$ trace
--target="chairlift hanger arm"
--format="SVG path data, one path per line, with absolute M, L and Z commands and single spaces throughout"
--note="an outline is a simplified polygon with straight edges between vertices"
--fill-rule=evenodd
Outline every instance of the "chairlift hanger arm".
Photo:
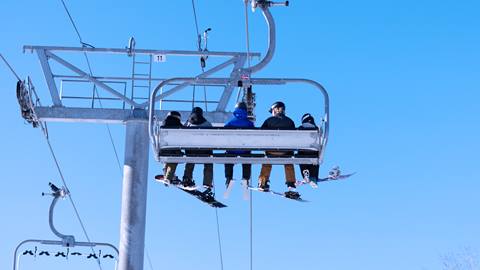
M 269 9 L 269 5 L 261 4 L 260 7 L 261 9 L 267 24 L 269 34 L 268 37 L 268 49 L 266 54 L 262 60 L 254 66 L 243 69 L 244 73 L 249 75 L 257 72 L 262 69 L 270 62 L 273 57 L 275 51 L 276 45 L 276 29 L 275 22 L 271 13 Z M 265 2 L 264 0 L 260 2 Z

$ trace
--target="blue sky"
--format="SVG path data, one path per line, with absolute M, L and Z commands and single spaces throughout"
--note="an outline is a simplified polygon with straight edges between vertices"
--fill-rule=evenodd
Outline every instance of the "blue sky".
M 277 51 L 271 64 L 258 73 L 258 77 L 301 77 L 317 80 L 328 89 L 331 100 L 331 135 L 321 175 L 336 165 L 358 173 L 348 181 L 325 183 L 318 190 L 302 189 L 301 193 L 310 203 L 302 204 L 263 194 L 254 194 L 254 269 L 265 269 L 442 269 L 442 255 L 455 253 L 469 247 L 477 257 L 480 249 L 480 221 L 478 213 L 480 181 L 478 174 L 479 131 L 480 25 L 478 17 L 479 1 L 345 1 L 291 1 L 291 7 L 271 9 L 277 24 Z M 24 239 L 55 239 L 48 226 L 48 209 L 51 198 L 40 197 L 41 192 L 48 191 L 47 182 L 61 183 L 42 133 L 25 124 L 21 118 L 15 96 L 15 79 L 2 63 L 0 67 L 4 122 L 0 142 L 2 151 L 3 191 L 0 201 L 3 217 L 0 227 L 0 269 L 11 268 L 14 247 Z M 118 245 L 121 198 L 121 176 L 105 126 L 92 124 L 50 123 L 49 128 L 51 140 L 74 200 L 92 241 L 107 242 Z M 137 40 L 137 48 L 196 50 L 196 38 L 191 1 L 66 1 L 84 41 L 98 47 L 124 48 L 131 35 Z M 150 180 L 148 190 L 146 248 L 154 269 L 220 269 L 214 210 L 173 189 L 167 189 Z M 36 55 L 21 52 L 23 44 L 78 46 L 78 39 L 59 1 L 42 2 L 5 0 L 0 11 L 1 53 L 9 60 L 21 77 L 31 76 L 44 104 L 50 104 L 47 87 Z M 243 1 L 196 1 L 200 30 L 212 27 L 208 49 L 219 51 L 245 51 L 245 37 Z M 249 269 L 249 209 L 237 186 L 229 200 L 223 201 L 230 206 L 219 211 L 224 269 Z M 298 123 L 301 115 L 309 111 L 319 118 L 323 110 L 315 93 L 299 87 L 268 89 L 258 87 L 257 125 L 268 116 L 266 108 L 279 98 L 286 102 L 288 114 Z M 99 269 L 92 261 L 77 258 L 68 260 L 22 257 L 22 269 Z M 55 223 L 61 233 L 74 234 L 79 241 L 86 241 L 69 201 L 58 202 Z M 264 53 L 266 48 L 266 28 L 260 12 L 249 13 L 251 50 Z M 191 75 L 201 72 L 197 60 L 175 62 L 173 58 L 164 76 Z M 111 131 L 122 162 L 124 147 L 124 126 L 111 125 Z M 129 73 L 92 56 L 93 72 Z M 274 166 L 271 185 L 279 191 L 283 188 L 283 169 Z M 215 179 L 219 193 L 223 192 L 223 166 L 215 165 Z M 161 170 L 151 156 L 149 170 L 150 179 Z M 254 181 L 258 175 L 259 165 L 253 169 Z M 38 247 L 45 250 L 58 251 L 62 248 Z M 196 168 L 196 178 L 201 179 L 201 169 Z M 113 269 L 107 261 L 103 269 Z

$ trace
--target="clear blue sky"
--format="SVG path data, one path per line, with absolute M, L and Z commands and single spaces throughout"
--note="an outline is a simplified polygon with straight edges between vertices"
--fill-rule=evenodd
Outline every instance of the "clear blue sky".
M 478 172 L 480 145 L 479 105 L 480 69 L 480 26 L 478 1 L 347 1 L 336 1 L 291 1 L 291 7 L 271 9 L 277 22 L 278 46 L 272 63 L 256 76 L 263 77 L 302 77 L 317 80 L 328 89 L 331 99 L 331 136 L 321 174 L 336 165 L 358 174 L 347 181 L 322 184 L 318 190 L 302 189 L 303 197 L 312 202 L 302 204 L 263 194 L 254 194 L 254 269 L 354 269 L 389 270 L 412 269 L 424 270 L 443 269 L 441 256 L 470 248 L 478 254 L 480 249 L 479 180 Z M 24 239 L 55 239 L 48 226 L 48 209 L 51 199 L 39 196 L 48 189 L 47 182 L 62 184 L 41 132 L 23 123 L 15 96 L 15 79 L 4 65 L 0 63 L 3 125 L 1 138 L 3 192 L 0 200 L 2 219 L 0 226 L 0 269 L 10 269 L 15 246 Z M 118 243 L 121 199 L 121 176 L 105 126 L 92 124 L 52 123 L 49 127 L 52 143 L 77 206 L 92 241 Z M 87 1 L 66 1 L 84 41 L 98 47 L 124 48 L 130 36 L 137 38 L 137 48 L 196 50 L 196 38 L 191 1 Z M 173 189 L 167 189 L 151 180 L 148 189 L 146 248 L 154 269 L 220 269 L 214 210 Z M 59 1 L 22 1 L 4 0 L 0 8 L 1 53 L 9 60 L 21 77 L 31 76 L 45 104 L 50 104 L 46 83 L 35 55 L 21 53 L 24 44 L 78 46 L 78 39 Z M 213 28 L 208 49 L 219 51 L 245 50 L 243 1 L 196 1 L 200 29 Z M 219 211 L 225 269 L 249 269 L 249 236 L 248 205 L 237 186 L 230 199 L 224 202 L 230 206 Z M 320 117 L 323 110 L 307 92 L 292 88 L 258 92 L 257 116 L 260 121 L 267 116 L 266 108 L 274 101 L 282 98 L 287 104 L 287 112 L 298 124 L 300 115 L 308 111 Z M 73 258 L 67 262 L 59 259 L 22 257 L 22 269 L 98 269 L 94 262 Z M 86 240 L 67 200 L 58 203 L 55 222 L 61 233 L 74 234 L 80 242 Z M 260 12 L 250 13 L 250 35 L 252 51 L 266 52 L 266 29 Z M 200 68 L 196 60 L 190 63 L 173 62 L 165 76 L 198 74 Z M 116 146 L 123 161 L 124 141 L 124 126 L 111 126 Z M 93 70 L 130 73 L 91 57 Z M 272 176 L 272 186 L 280 191 L 283 187 L 283 169 L 275 167 Z M 215 165 L 215 178 L 219 193 L 223 192 L 223 166 Z M 150 179 L 162 169 L 151 157 L 149 171 Z M 50 251 L 62 250 L 55 247 L 38 247 Z M 256 166 L 253 173 L 255 181 L 260 169 Z M 201 179 L 201 169 L 196 168 L 196 178 Z M 113 269 L 107 263 L 103 269 Z

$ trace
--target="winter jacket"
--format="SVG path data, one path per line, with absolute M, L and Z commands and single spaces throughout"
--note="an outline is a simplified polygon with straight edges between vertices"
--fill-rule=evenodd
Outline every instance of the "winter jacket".
M 234 117 L 225 124 L 225 127 L 230 127 L 249 128 L 253 128 L 254 126 L 253 122 L 249 121 L 247 117 L 247 111 L 243 109 L 239 108 L 238 108 L 234 110 L 233 115 Z M 229 150 L 231 151 L 227 151 L 227 153 L 232 154 L 245 154 L 250 153 L 250 151 L 234 150 Z
M 295 125 L 292 119 L 291 119 L 283 114 L 278 114 L 270 117 L 265 120 L 261 127 L 263 129 L 295 129 Z M 268 150 L 267 155 L 276 155 L 274 156 L 283 155 L 289 155 L 287 156 L 293 155 L 293 152 L 289 151 L 269 151 Z
M 254 123 L 247 119 L 247 111 L 243 109 L 239 108 L 238 108 L 234 110 L 233 115 L 234 117 L 225 124 L 225 127 L 242 127 L 249 128 L 254 127 Z
M 309 121 L 302 123 L 302 125 L 298 127 L 299 130 L 306 129 L 318 129 L 314 121 Z M 298 151 L 298 154 L 301 155 L 307 155 L 318 154 L 318 151 Z
M 277 114 L 276 116 L 272 116 L 266 119 L 260 128 L 265 129 L 295 129 L 295 125 L 292 119 L 291 119 L 283 114 Z
M 186 127 L 212 127 L 212 125 L 209 121 L 204 118 L 202 114 L 194 113 L 192 113 L 189 117 L 188 121 L 185 124 Z M 211 150 L 186 150 L 186 154 L 208 154 L 210 155 L 214 152 Z
M 183 126 L 180 119 L 177 118 L 173 116 L 167 116 L 162 123 L 161 128 L 179 128 Z M 162 150 L 161 153 L 163 155 L 182 155 L 183 153 L 181 150 L 177 149 L 172 149 L 168 150 Z
M 190 127 L 212 127 L 211 123 L 202 116 L 204 115 L 200 114 L 192 113 L 189 117 L 188 121 L 185 124 L 185 126 Z
M 164 128 L 179 128 L 183 126 L 180 119 L 177 118 L 173 116 L 167 116 L 162 123 L 161 127 Z

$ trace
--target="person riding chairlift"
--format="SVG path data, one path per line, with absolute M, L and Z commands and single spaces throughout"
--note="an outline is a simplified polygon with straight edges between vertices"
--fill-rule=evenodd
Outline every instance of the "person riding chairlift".
M 292 119 L 291 119 L 285 115 L 285 105 L 282 101 L 278 101 L 273 103 L 269 111 L 272 115 L 271 117 L 267 118 L 264 122 L 261 127 L 263 129 L 295 129 L 295 124 Z M 295 191 L 296 186 L 296 182 L 294 168 L 293 164 L 284 164 L 286 183 L 288 190 L 285 194 L 287 197 L 296 198 L 300 197 L 299 193 Z M 269 179 L 271 172 L 272 168 L 272 164 L 262 164 L 261 170 L 258 183 L 260 191 L 268 192 L 270 190 Z M 292 156 L 294 152 L 288 151 L 266 151 L 266 156 Z
M 161 127 L 164 128 L 179 128 L 183 126 L 181 122 L 181 114 L 177 111 L 170 111 L 167 115 L 167 116 L 162 123 Z M 176 180 L 175 177 L 175 172 L 178 164 L 176 163 L 166 163 L 163 169 L 164 173 L 164 177 L 170 182 Z M 174 149 L 170 150 L 161 150 L 162 154 L 166 155 L 179 156 L 183 155 L 182 151 L 178 149 Z
M 226 123 L 224 127 L 253 128 L 254 126 L 253 122 L 248 119 L 247 110 L 247 104 L 243 102 L 239 102 L 235 105 L 235 109 L 233 113 L 233 118 Z M 242 185 L 249 186 L 249 181 L 251 177 L 251 164 L 242 164 Z M 234 164 L 225 164 L 225 169 L 226 187 L 227 189 L 230 183 L 233 178 L 233 170 Z M 252 151 L 238 150 L 230 150 L 225 153 L 230 154 L 240 155 L 244 154 L 248 154 Z
M 185 124 L 185 126 L 190 127 L 212 127 L 212 124 L 208 120 L 204 118 L 203 114 L 203 110 L 199 107 L 194 107 L 190 116 L 188 120 Z M 205 193 L 212 193 L 211 189 L 213 188 L 213 164 L 211 163 L 204 164 L 203 177 L 203 185 L 205 189 Z M 195 165 L 194 163 L 187 163 L 185 166 L 183 178 L 182 183 L 184 187 L 195 189 L 195 183 L 193 179 L 193 173 Z M 212 155 L 212 150 L 185 150 L 186 155 Z
M 309 182 L 312 187 L 317 187 L 317 184 L 319 172 L 319 165 L 307 164 L 301 164 L 299 165 L 303 178 L 308 182 Z M 299 130 L 306 129 L 318 129 L 313 116 L 309 113 L 307 113 L 302 116 L 301 120 L 302 124 L 298 128 Z M 318 156 L 318 151 L 298 151 L 298 155 L 314 155 Z

